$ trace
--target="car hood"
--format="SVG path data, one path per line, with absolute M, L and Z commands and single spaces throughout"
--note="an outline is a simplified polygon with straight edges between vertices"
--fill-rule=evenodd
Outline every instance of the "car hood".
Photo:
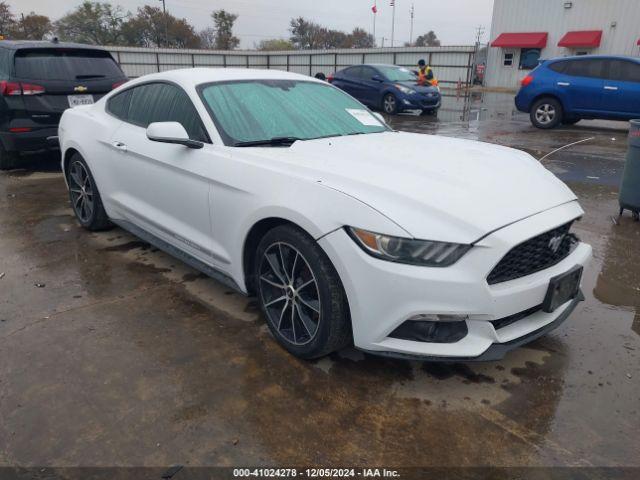
M 395 84 L 399 84 L 405 86 L 414 90 L 420 93 L 429 93 L 440 94 L 439 90 L 435 87 L 426 85 L 419 85 L 414 81 L 405 81 L 401 82 L 392 82 Z
M 353 197 L 365 203 L 393 221 L 415 238 L 464 243 L 471 243 L 490 232 L 522 219 L 576 199 L 570 189 L 530 155 L 515 149 L 474 141 L 429 135 L 398 132 L 387 132 L 376 134 L 349 136 L 296 142 L 289 148 L 250 148 L 259 157 L 268 157 L 288 174 L 305 176 L 313 181 Z M 358 226 L 355 218 L 352 226 Z

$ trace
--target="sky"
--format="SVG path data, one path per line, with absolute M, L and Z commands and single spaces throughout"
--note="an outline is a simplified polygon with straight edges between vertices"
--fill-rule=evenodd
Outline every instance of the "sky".
M 293 17 L 301 16 L 331 28 L 350 31 L 357 26 L 371 32 L 373 28 L 373 16 L 371 9 L 375 0 L 165 0 L 167 10 L 176 17 L 185 18 L 199 30 L 211 25 L 210 14 L 212 10 L 224 9 L 239 15 L 233 31 L 241 40 L 241 48 L 251 48 L 262 39 L 273 38 L 288 38 L 289 21 Z M 488 40 L 493 4 L 493 0 L 396 0 L 395 25 L 395 45 L 399 46 L 410 39 L 410 6 L 415 5 L 414 38 L 433 29 L 443 45 L 465 45 L 474 43 L 477 26 L 485 26 L 484 42 Z M 34 12 L 46 15 L 55 20 L 81 3 L 83 0 L 6 0 L 15 14 Z M 384 46 L 390 46 L 392 15 L 390 0 L 377 0 L 376 35 L 379 46 L 384 36 Z M 162 0 L 116 0 L 108 3 L 122 6 L 124 10 L 135 12 L 137 8 L 146 4 L 162 7 Z

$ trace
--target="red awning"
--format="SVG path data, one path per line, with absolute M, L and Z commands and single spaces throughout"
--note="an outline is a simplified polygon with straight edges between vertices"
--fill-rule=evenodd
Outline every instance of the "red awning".
M 558 46 L 573 48 L 579 47 L 588 48 L 592 48 L 600 46 L 602 35 L 602 30 L 595 30 L 593 31 L 574 31 L 566 33 L 558 43 Z
M 501 33 L 491 44 L 492 47 L 501 47 L 530 48 L 545 48 L 547 43 L 548 33 L 546 32 L 531 32 L 527 33 Z

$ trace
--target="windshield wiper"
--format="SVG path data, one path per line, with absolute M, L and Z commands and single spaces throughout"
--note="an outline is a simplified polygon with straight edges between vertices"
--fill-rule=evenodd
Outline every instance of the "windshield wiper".
M 302 139 L 295 137 L 274 137 L 270 139 L 261 140 L 237 142 L 232 146 L 237 147 L 246 147 L 267 145 L 272 146 L 290 146 L 295 142 Z
M 104 78 L 105 76 L 106 75 L 96 74 L 87 74 L 83 75 L 76 75 L 75 78 L 78 79 L 85 79 L 100 78 Z

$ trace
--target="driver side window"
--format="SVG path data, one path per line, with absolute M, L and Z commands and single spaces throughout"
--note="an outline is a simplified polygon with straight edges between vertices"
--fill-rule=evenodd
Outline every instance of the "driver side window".
M 131 88 L 129 98 L 127 115 L 116 115 L 128 122 L 146 128 L 151 123 L 172 121 L 180 123 L 188 133 L 190 139 L 210 143 L 210 141 L 202 123 L 199 115 L 188 96 L 182 89 L 174 85 L 166 83 L 153 83 Z

